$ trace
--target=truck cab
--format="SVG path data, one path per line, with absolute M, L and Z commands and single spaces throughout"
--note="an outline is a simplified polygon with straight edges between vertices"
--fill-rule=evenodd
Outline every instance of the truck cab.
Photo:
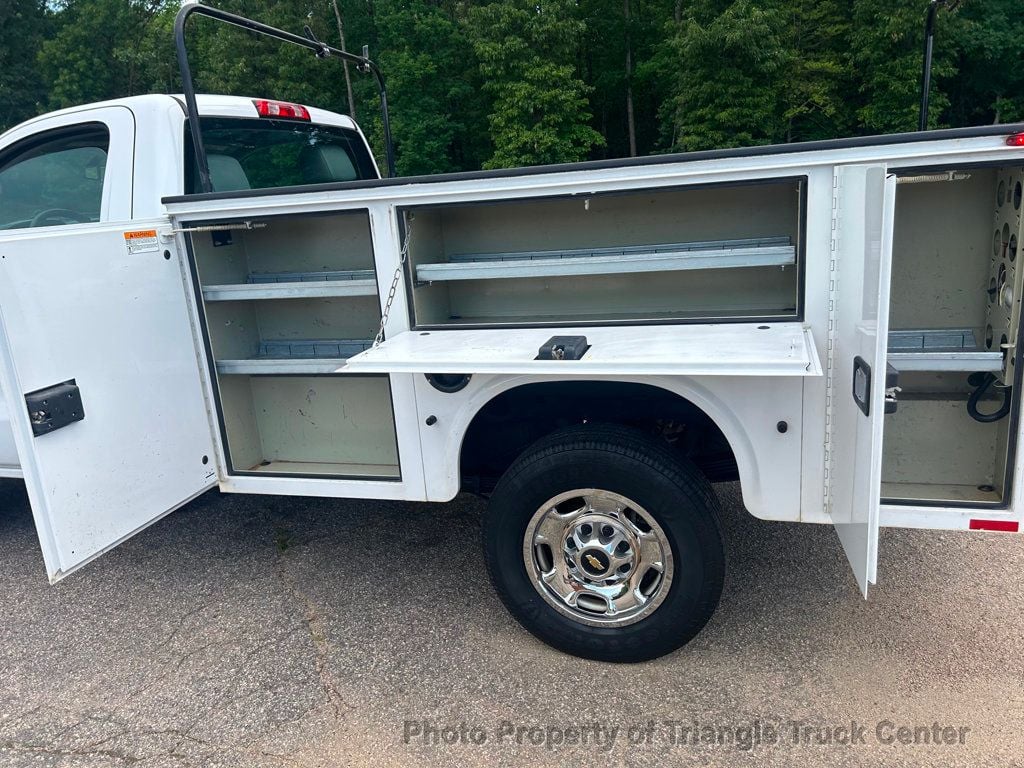
M 45 233 L 86 224 L 153 218 L 163 213 L 163 197 L 197 190 L 183 96 L 147 95 L 62 110 L 25 122 L 0 136 L 0 234 L 30 229 Z M 298 119 L 290 117 L 297 106 L 267 100 L 200 94 L 197 102 L 208 139 L 212 181 L 219 192 L 265 187 L 377 178 L 379 171 L 361 130 L 351 118 L 322 109 L 302 107 Z M 7 403 L 0 390 L 0 477 L 18 478 L 22 476 Z

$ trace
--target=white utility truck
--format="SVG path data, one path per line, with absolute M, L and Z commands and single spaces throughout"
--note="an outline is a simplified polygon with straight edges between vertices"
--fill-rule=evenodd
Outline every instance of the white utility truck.
M 616 662 L 651 658 L 681 646 L 706 624 L 720 596 L 725 562 L 712 481 L 739 479 L 746 509 L 761 519 L 834 524 L 862 591 L 875 581 L 879 526 L 1017 532 L 1022 514 L 1020 386 L 1021 262 L 1024 126 L 1000 126 L 432 177 L 381 179 L 362 133 L 348 117 L 267 100 L 195 95 L 183 46 L 184 19 L 195 11 L 336 56 L 334 49 L 201 6 L 186 6 L 177 25 L 186 96 L 145 96 L 67 110 L 31 120 L 0 137 L 0 374 L 14 444 L 0 436 L 0 462 L 25 479 L 49 576 L 57 580 L 205 491 L 445 502 L 464 489 L 490 496 L 482 526 L 486 561 L 501 599 L 524 626 L 556 648 Z

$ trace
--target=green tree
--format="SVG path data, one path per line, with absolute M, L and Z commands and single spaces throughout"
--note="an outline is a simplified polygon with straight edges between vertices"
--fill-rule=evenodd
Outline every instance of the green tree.
M 965 2 L 955 15 L 941 14 L 937 22 L 937 40 L 943 49 L 954 48 L 957 59 L 957 74 L 938 78 L 940 87 L 950 94 L 949 123 L 956 125 L 999 123 L 1024 121 L 1024 26 L 1024 15 L 1019 0 L 985 0 L 985 2 Z
M 851 134 L 856 128 L 856 82 L 847 43 L 851 29 L 850 3 L 840 0 L 794 0 L 784 6 L 787 19 L 784 45 L 788 50 L 782 96 L 786 126 L 785 141 L 798 141 L 822 139 Z
M 583 41 L 582 70 L 585 81 L 592 89 L 589 99 L 594 117 L 592 124 L 607 140 L 602 156 L 613 157 L 648 154 L 656 148 L 659 138 L 657 110 L 667 94 L 662 73 L 651 68 L 650 62 L 657 47 L 670 31 L 665 22 L 672 14 L 673 0 L 580 0 L 579 7 L 586 25 Z
M 45 2 L 41 0 L 28 0 L 18 3 L 6 3 L 0 6 L 0 85 L 0 102 L 5 106 L 0 117 L 0 132 L 37 114 L 46 98 L 45 82 L 35 65 L 35 54 L 47 30 L 48 22 Z
M 674 34 L 666 42 L 662 53 L 664 70 L 673 77 L 673 94 L 663 106 L 661 113 L 672 149 L 689 150 L 769 143 L 783 140 L 786 134 L 784 107 L 791 53 L 784 38 L 787 19 L 785 12 L 772 3 L 741 0 L 724 3 L 706 0 L 684 8 Z
M 340 66 L 335 70 L 331 62 L 320 62 L 307 50 L 200 16 L 192 16 L 186 34 L 196 89 L 200 92 L 245 96 L 259 96 L 315 104 L 326 108 L 341 107 L 341 103 L 328 100 L 322 86 L 324 68 L 340 76 Z M 330 29 L 327 25 L 327 5 L 321 1 L 319 18 L 307 19 L 307 10 L 295 2 L 275 2 L 271 0 L 223 0 L 217 4 L 221 9 L 255 18 L 271 26 L 301 32 L 303 24 L 309 21 L 319 35 L 325 39 Z
M 473 47 L 457 17 L 457 3 L 441 3 L 430 0 L 387 0 L 377 3 L 375 12 L 381 49 L 380 64 L 387 78 L 392 111 L 398 170 L 401 175 L 427 174 L 454 171 L 469 167 L 479 167 L 489 150 L 486 140 L 486 104 L 482 98 L 479 71 Z
M 604 143 L 602 136 L 589 125 L 591 117 L 587 100 L 588 88 L 577 73 L 575 61 L 584 25 L 575 15 L 575 3 L 571 0 L 502 0 L 471 9 L 469 16 L 469 28 L 484 80 L 483 89 L 493 100 L 489 118 L 490 136 L 495 152 L 483 165 L 488 168 L 496 168 L 581 160 L 587 157 L 591 149 Z
M 859 81 L 860 104 L 857 115 L 861 130 L 866 133 L 887 133 L 916 130 L 918 121 L 924 21 L 927 4 L 924 0 L 854 0 L 850 43 L 853 67 Z M 956 71 L 946 22 L 950 17 L 944 13 L 940 19 L 933 61 L 934 84 L 931 93 L 930 128 L 942 124 L 941 116 L 949 104 L 948 96 L 937 84 L 939 80 L 952 77 Z
M 299 33 L 307 23 L 322 40 L 357 51 L 366 43 L 388 79 L 400 172 L 414 174 L 643 154 L 670 149 L 694 149 L 910 130 L 917 124 L 923 23 L 928 0 L 444 0 L 219 0 L 217 6 Z M 47 109 L 148 92 L 177 92 L 180 88 L 171 34 L 178 0 L 8 0 L 0 6 L 0 93 L 7 107 L 0 123 L 7 126 Z M 930 125 L 966 125 L 1024 120 L 1024 19 L 1019 0 L 963 0 L 955 11 L 941 10 L 937 22 Z M 188 33 L 197 90 L 285 99 L 343 112 L 356 104 L 359 120 L 380 158 L 384 152 L 374 79 L 350 70 L 352 99 L 340 61 L 318 62 L 309 52 L 195 16 Z
M 150 38 L 149 25 L 173 4 L 168 0 L 152 0 L 148 3 L 137 0 L 63 0 L 55 4 L 55 32 L 40 46 L 36 64 L 49 85 L 49 106 L 56 108 L 148 92 L 167 70 L 160 68 L 160 58 L 152 58 L 156 50 L 146 43 Z

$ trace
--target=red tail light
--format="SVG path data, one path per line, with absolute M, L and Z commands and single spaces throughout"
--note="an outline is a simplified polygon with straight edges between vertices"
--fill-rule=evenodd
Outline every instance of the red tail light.
M 1006 142 L 1007 146 L 1020 147 L 1024 147 L 1024 133 L 1017 133 L 1011 135 L 1007 137 Z
M 298 104 L 266 100 L 253 100 L 253 103 L 261 117 L 281 119 L 287 119 L 307 121 L 311 120 L 310 114 L 306 107 Z
M 971 519 L 969 523 L 970 530 L 992 531 L 1015 532 L 1019 532 L 1019 523 L 1015 521 Z

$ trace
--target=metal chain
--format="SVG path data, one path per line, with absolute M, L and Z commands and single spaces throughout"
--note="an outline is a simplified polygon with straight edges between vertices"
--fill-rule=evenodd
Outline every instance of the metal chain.
M 407 262 L 412 230 L 412 217 L 407 215 L 405 238 L 401 249 L 399 263 L 396 268 L 381 317 L 379 328 L 373 342 L 372 347 L 375 348 L 380 345 L 384 338 L 385 329 L 401 278 L 404 266 Z

